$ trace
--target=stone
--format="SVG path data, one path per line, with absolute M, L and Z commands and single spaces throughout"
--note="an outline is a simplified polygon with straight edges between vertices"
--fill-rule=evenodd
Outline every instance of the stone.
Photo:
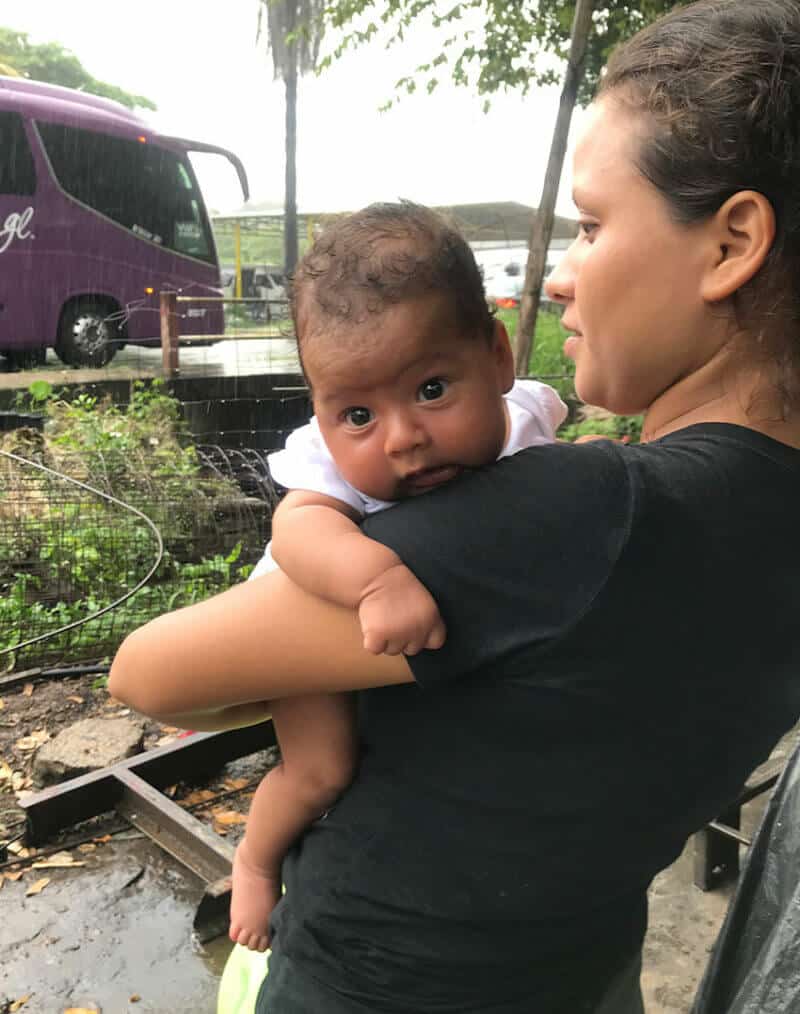
M 33 777 L 39 785 L 55 783 L 106 767 L 140 752 L 142 746 L 145 723 L 144 719 L 128 718 L 113 718 L 107 719 L 89 718 L 77 722 L 40 747 L 34 760 Z

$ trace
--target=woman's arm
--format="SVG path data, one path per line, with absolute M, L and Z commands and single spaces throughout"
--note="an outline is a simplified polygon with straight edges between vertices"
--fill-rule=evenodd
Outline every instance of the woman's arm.
M 278 571 L 234 587 L 201 603 L 158 617 L 126 638 L 113 663 L 109 683 L 110 693 L 142 713 L 157 717 L 182 716 L 185 722 L 195 712 L 218 711 L 221 719 L 233 706 L 304 694 L 336 692 L 413 681 L 404 656 L 374 656 L 364 651 L 356 612 L 325 602 L 303 591 Z

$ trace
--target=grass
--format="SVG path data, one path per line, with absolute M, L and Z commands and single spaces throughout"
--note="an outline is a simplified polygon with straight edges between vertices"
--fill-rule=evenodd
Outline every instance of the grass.
M 560 323 L 560 314 L 545 310 L 538 314 L 533 350 L 529 361 L 528 375 L 546 382 L 555 388 L 563 398 L 572 400 L 576 397 L 574 387 L 574 363 L 563 355 L 562 349 L 566 334 Z M 513 342 L 517 330 L 519 313 L 515 310 L 497 310 L 497 318 L 504 323 Z

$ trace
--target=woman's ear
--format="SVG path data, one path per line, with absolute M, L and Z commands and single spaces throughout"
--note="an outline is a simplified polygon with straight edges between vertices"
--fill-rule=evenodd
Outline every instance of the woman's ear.
M 736 193 L 725 202 L 709 224 L 714 245 L 714 259 L 702 283 L 702 297 L 709 302 L 719 302 L 731 296 L 754 277 L 765 261 L 773 243 L 776 229 L 774 210 L 769 200 L 758 191 L 744 190 Z
M 511 390 L 515 381 L 515 370 L 514 357 L 509 337 L 505 326 L 502 321 L 494 319 L 493 348 L 497 370 L 497 374 L 503 394 Z

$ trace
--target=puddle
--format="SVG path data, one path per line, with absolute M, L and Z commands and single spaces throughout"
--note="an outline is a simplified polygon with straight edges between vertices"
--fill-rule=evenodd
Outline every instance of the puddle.
M 215 1014 L 217 982 L 231 946 L 225 937 L 201 946 L 192 938 L 192 920 L 203 889 L 199 881 L 145 840 L 109 844 L 86 858 L 87 865 L 80 869 L 32 871 L 17 883 L 5 881 L 0 898 L 0 1010 L 6 1002 L 31 994 L 20 1014 L 58 1014 L 70 1007 L 92 1007 L 106 1014 L 165 1014 Z M 37 875 L 50 875 L 51 881 L 40 894 L 26 898 L 25 893 Z

